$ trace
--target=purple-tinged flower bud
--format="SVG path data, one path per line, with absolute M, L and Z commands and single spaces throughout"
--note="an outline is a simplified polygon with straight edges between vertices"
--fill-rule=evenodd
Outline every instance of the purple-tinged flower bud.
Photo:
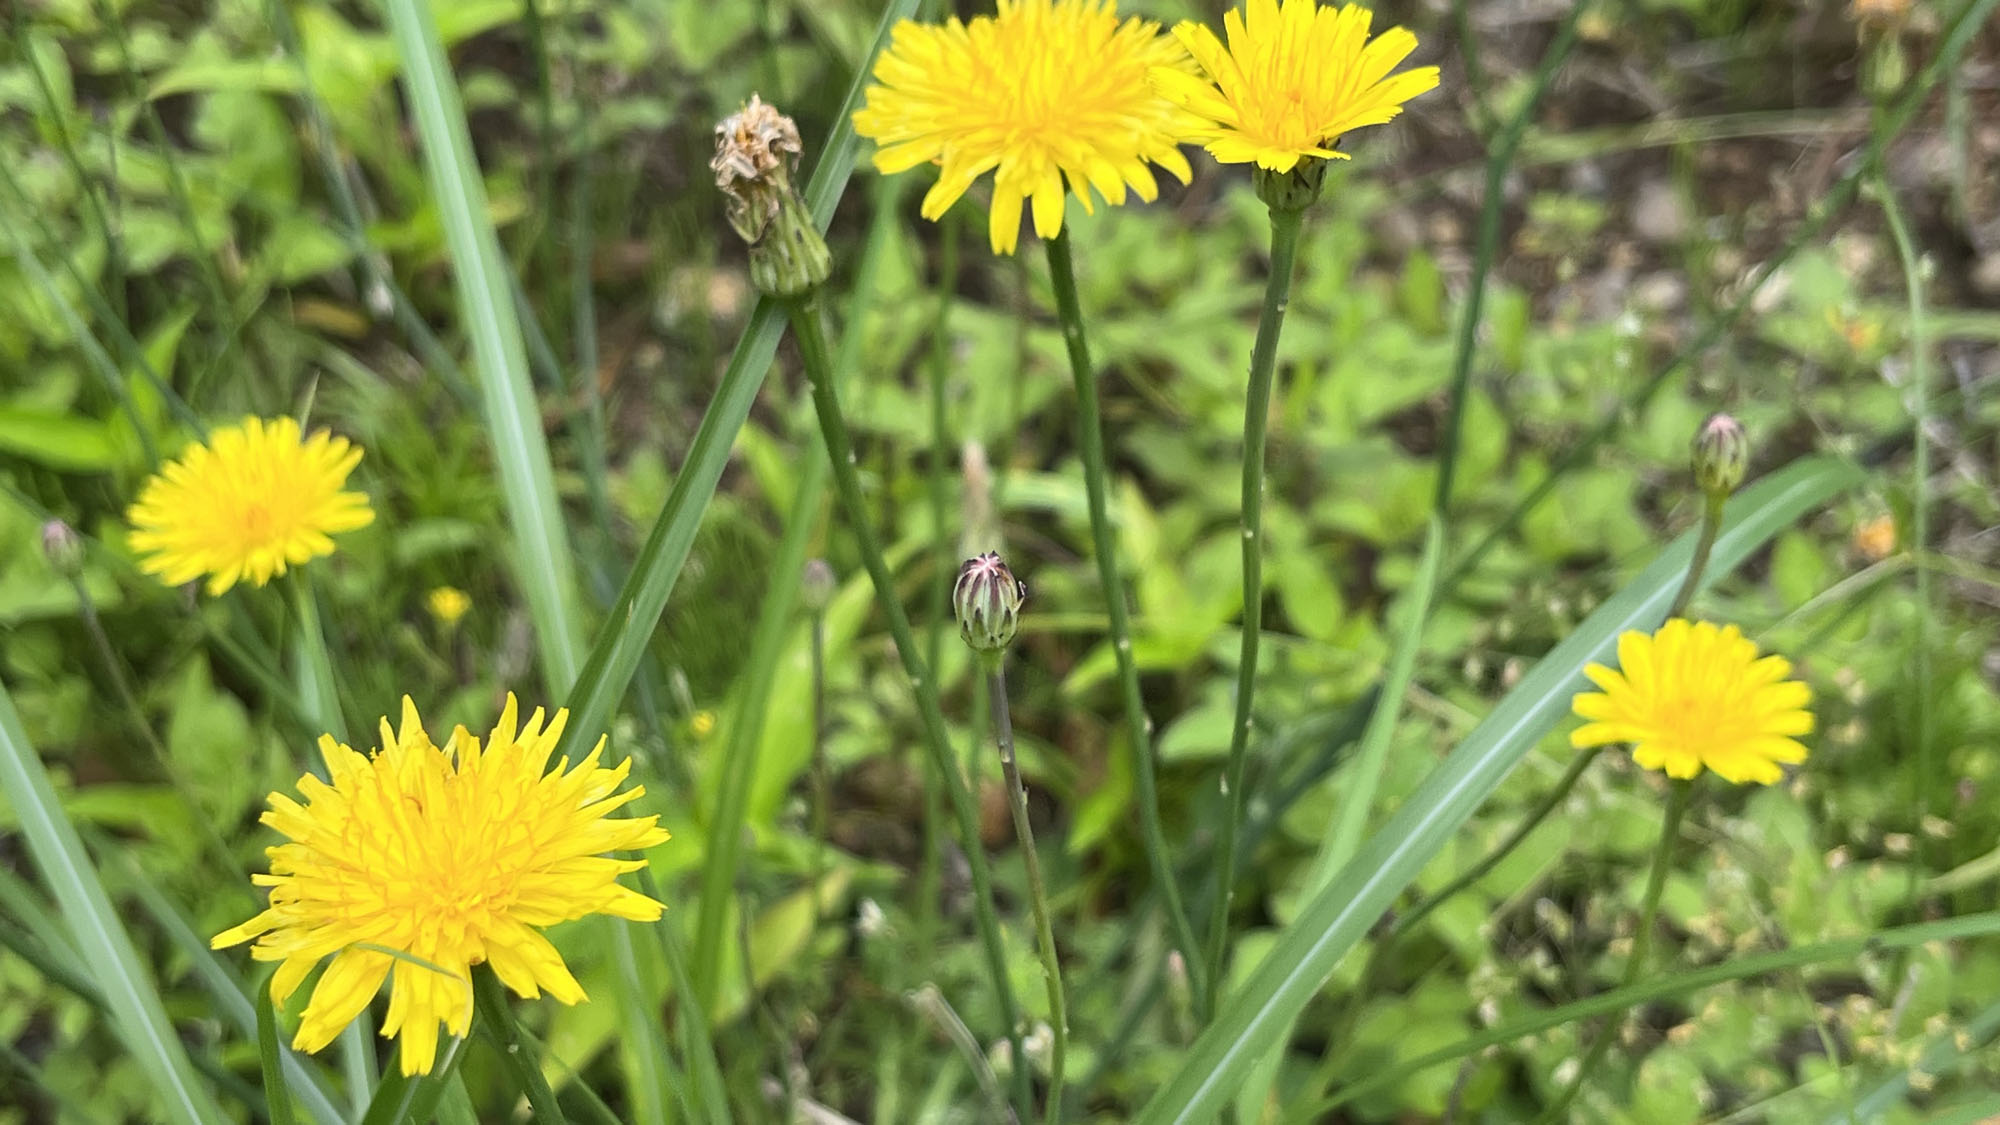
M 67 523 L 59 519 L 51 519 L 41 527 L 41 545 L 44 556 L 55 571 L 64 577 L 73 578 L 80 574 L 85 560 L 85 548 L 81 539 Z
M 812 558 L 803 567 L 801 578 L 801 599 L 808 612 L 816 614 L 824 612 L 828 607 L 837 588 L 836 576 L 830 564 L 824 558 Z
M 1698 486 L 1709 498 L 1718 500 L 1732 494 L 1744 480 L 1749 458 L 1749 442 L 1743 427 L 1731 415 L 1718 413 L 1709 417 L 1701 426 L 1693 444 L 1693 472 Z
M 964 561 L 952 590 L 953 608 L 965 643 L 983 657 L 995 657 L 1006 649 L 1016 635 L 1019 613 L 1027 594 L 1026 585 L 1019 581 L 997 553 L 988 552 Z

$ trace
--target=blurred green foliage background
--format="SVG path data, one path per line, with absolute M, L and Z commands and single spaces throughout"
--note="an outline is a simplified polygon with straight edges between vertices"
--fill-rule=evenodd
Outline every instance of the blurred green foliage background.
M 1434 611 L 1380 800 L 1391 809 L 1543 651 L 1699 514 L 1685 444 L 1705 414 L 1727 409 L 1755 438 L 1754 475 L 1810 451 L 1853 460 L 1869 482 L 1790 531 L 1697 606 L 1793 657 L 1814 687 L 1821 731 L 1797 776 L 1776 789 L 1722 792 L 1700 808 L 1664 904 L 1681 966 L 1991 908 L 2000 882 L 2000 30 L 1988 24 L 1888 152 L 1926 267 L 1936 376 L 1930 480 L 1911 474 L 1910 313 L 1893 245 L 1866 193 L 1785 258 L 1739 322 L 1644 393 L 1863 157 L 1875 115 L 1857 29 L 1843 5 L 1651 0 L 1591 9 L 1503 187 L 1503 227 L 1475 356 L 1455 513 L 1453 580 Z M 438 722 L 482 728 L 506 690 L 541 696 L 437 213 L 397 83 L 398 56 L 371 3 L 16 0 L 0 47 L 0 670 L 114 889 L 142 881 L 205 935 L 241 919 L 271 834 L 254 823 L 265 793 L 295 780 L 314 737 L 288 702 L 282 597 L 244 589 L 210 601 L 136 573 L 123 543 L 121 512 L 157 459 L 191 436 L 162 381 L 205 420 L 299 411 L 367 450 L 357 477 L 379 513 L 316 568 L 349 724 L 366 731 L 407 692 Z M 841 204 L 832 302 L 860 357 L 846 391 L 878 517 L 925 630 L 944 627 L 936 586 L 965 552 L 1002 548 L 1033 591 L 1013 665 L 1015 719 L 1071 976 L 1076 1103 L 1110 1122 L 1127 1117 L 1176 1066 L 1193 1029 L 1170 970 L 1132 814 L 1060 343 L 1040 256 L 986 254 L 979 208 L 915 214 L 922 176 L 861 173 Z M 532 360 L 584 586 L 600 614 L 659 508 L 754 295 L 705 170 L 712 122 L 754 91 L 788 110 L 813 148 L 860 63 L 878 12 L 858 0 L 441 1 L 437 5 L 504 245 L 519 277 Z M 1379 4 L 1446 71 L 1441 91 L 1360 138 L 1307 223 L 1271 424 L 1268 598 L 1250 814 L 1253 847 L 1234 922 L 1254 964 L 1260 935 L 1291 918 L 1391 636 L 1384 610 L 1412 577 L 1482 200 L 1481 124 L 1523 95 L 1562 5 Z M 834 882 L 816 905 L 808 778 L 813 753 L 807 628 L 790 636 L 765 722 L 720 1009 L 710 1014 L 734 1112 L 773 1120 L 784 1091 L 863 1121 L 982 1120 L 988 1112 L 964 1056 L 907 994 L 931 982 L 986 1036 L 997 1024 L 971 935 L 961 862 L 917 815 L 923 806 L 915 716 L 864 578 L 834 517 L 815 535 L 843 582 L 827 621 Z M 1161 758 L 1166 820 L 1199 901 L 1210 874 L 1240 611 L 1235 478 L 1242 389 L 1263 272 L 1264 214 L 1239 170 L 1199 169 L 1157 202 L 1070 216 L 1106 402 L 1121 534 Z M 1662 804 L 1655 779 L 1611 754 L 1554 819 L 1401 947 L 1389 989 L 1354 1010 L 1351 956 L 1299 1023 L 1267 1120 L 1520 1121 L 1561 1079 L 1578 1031 L 1561 1028 L 1406 1078 L 1324 1118 L 1311 1109 L 1327 1082 L 1345 1083 L 1514 1016 L 1606 987 L 1625 944 Z M 2000 1081 L 2000 945 L 1929 946 L 1714 987 L 1646 1008 L 1579 1121 L 1838 1121 L 1943 1037 L 1951 1062 L 1883 1101 L 1882 1121 L 1967 1120 Z M 819 455 L 788 351 L 780 352 L 613 740 L 642 761 L 656 811 L 676 834 L 654 863 L 686 929 L 749 631 L 801 459 Z M 86 1001 L 28 960 L 38 895 L 14 837 L 0 834 L 0 1121 L 148 1120 L 150 1090 Z M 1016 992 L 1032 1011 L 1042 1002 L 983 700 L 946 627 L 947 707 L 982 794 L 1014 941 Z M 129 915 L 191 1050 L 256 1079 L 255 1048 L 216 1020 L 186 949 L 144 908 Z M 624 1106 L 613 1005 L 533 1015 L 557 1074 Z M 1498 841 L 1569 760 L 1565 729 L 1535 751 L 1423 876 L 1435 889 Z M 94 541 L 83 582 L 153 734 L 123 710 L 70 587 L 40 552 L 38 528 L 66 518 Z M 1896 41 L 1914 72 L 1935 43 L 1947 6 L 1913 3 Z M 572 932 L 560 940 L 594 997 L 617 988 L 607 952 Z M 489 1063 L 468 1059 L 482 1119 L 503 1120 L 511 1097 Z M 440 585 L 471 594 L 472 608 L 447 624 L 425 600 Z M 1212 5 L 1128 1 L 1122 9 L 1169 23 Z M 934 444 L 929 379 L 942 361 L 944 448 Z M 1320 1069 L 1329 1035 L 1353 1019 L 1353 1047 Z M 1616 427 L 1573 468 L 1562 458 L 1607 419 Z M 1557 470 L 1549 501 L 1507 523 L 1509 512 Z M 951 493 L 939 529 L 930 505 L 940 459 Z M 1910 534 L 1919 495 L 1931 506 L 1929 542 Z M 1937 576 L 1925 606 L 1913 595 L 1919 559 Z M 1927 715 L 1937 769 L 1915 769 Z

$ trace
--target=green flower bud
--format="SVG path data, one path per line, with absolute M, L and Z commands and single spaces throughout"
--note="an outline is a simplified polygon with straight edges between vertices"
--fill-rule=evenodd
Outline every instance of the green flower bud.
M 803 603 L 809 612 L 817 614 L 825 611 L 831 601 L 837 586 L 836 575 L 828 562 L 822 558 L 813 558 L 804 565 L 801 577 L 801 594 Z
M 1698 487 L 1713 500 L 1727 497 L 1740 486 L 1746 474 L 1750 450 L 1747 436 L 1742 426 L 1731 415 L 1718 413 L 1709 417 L 1699 429 L 1693 444 L 1693 471 Z
M 1259 167 L 1253 168 L 1253 184 L 1259 198 L 1273 211 L 1303 211 L 1317 201 L 1322 191 L 1328 159 L 1307 156 L 1301 158 L 1291 171 L 1282 173 Z
M 85 548 L 81 539 L 67 523 L 59 519 L 51 519 L 41 527 L 41 543 L 44 556 L 54 570 L 62 576 L 72 578 L 81 573 L 85 559 Z
M 716 152 L 710 163 L 719 189 L 725 194 L 727 215 L 732 228 L 749 244 L 752 281 L 762 293 L 778 297 L 798 297 L 818 287 L 830 276 L 831 258 L 825 243 L 791 180 L 802 147 L 795 123 L 753 95 L 743 109 L 716 125 Z
M 964 640 L 974 651 L 985 657 L 995 657 L 1006 649 L 1016 634 L 1019 613 L 1027 594 L 1026 586 L 1017 579 L 997 553 L 988 552 L 963 562 L 952 591 L 953 608 Z

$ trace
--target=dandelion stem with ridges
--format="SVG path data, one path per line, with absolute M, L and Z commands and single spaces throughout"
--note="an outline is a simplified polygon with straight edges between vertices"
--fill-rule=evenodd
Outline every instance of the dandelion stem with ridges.
M 805 299 L 784 302 L 805 368 L 841 507 L 869 575 L 915 697 L 933 767 L 941 777 L 959 829 L 973 885 L 976 919 L 1006 1034 L 1015 1059 L 1023 1060 L 1018 1009 L 1007 973 L 1004 945 L 993 897 L 991 875 L 979 833 L 978 811 L 951 749 L 932 671 L 926 664 L 882 550 L 855 466 L 854 451 L 832 376 L 833 367 L 819 317 L 818 301 L 809 294 Z M 1033 1111 L 1026 1065 L 1014 1066 L 1014 1101 L 1023 1115 Z
M 538 1125 L 563 1125 L 565 1118 L 543 1074 L 539 1059 L 531 1053 L 518 1027 L 500 982 L 489 964 L 473 968 L 472 977 L 477 1013 L 491 1034 L 504 1066 L 528 1098 L 532 1113 Z
M 1198 1007 L 1212 1011 L 1225 969 L 1235 856 L 1245 807 L 1247 749 L 1253 718 L 1253 704 L 1262 622 L 1262 506 L 1265 483 L 1265 446 L 1277 346 L 1282 329 L 1303 217 L 1301 210 L 1273 207 L 1270 211 L 1270 266 L 1250 367 L 1244 423 L 1240 509 L 1243 609 L 1235 705 L 1224 783 L 1225 816 L 1216 854 L 1217 890 L 1208 921 L 1205 982 L 1207 994 Z
M 996 739 L 1002 763 L 1009 807 L 1022 853 L 1051 1015 L 1051 1049 L 1049 1089 L 1046 1096 L 1045 1119 L 1051 1125 L 1061 1121 L 1068 1034 L 1066 998 L 1046 887 L 1026 806 L 1026 792 L 1017 763 L 1005 677 L 1003 656 L 991 657 L 987 674 Z M 1027 1065 L 1024 1059 L 1017 1066 Z
M 1197 1005 L 1197 1019 L 1206 1022 L 1208 991 L 1200 946 L 1183 901 L 1161 823 L 1150 719 L 1146 713 L 1135 664 L 1115 537 L 1108 513 L 1108 476 L 1095 374 L 1090 359 L 1067 233 L 1045 240 L 1053 288 L 1076 393 L 1078 438 L 1084 473 L 1094 554 L 1109 620 L 1109 630 L 1125 717 L 1142 835 L 1156 888 L 1162 899 L 1175 942 L 1185 958 Z

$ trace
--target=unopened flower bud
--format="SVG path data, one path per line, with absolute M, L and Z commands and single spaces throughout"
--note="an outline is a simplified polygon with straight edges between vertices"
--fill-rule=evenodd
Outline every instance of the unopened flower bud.
M 821 285 L 831 273 L 831 258 L 822 236 L 791 181 L 802 146 L 795 123 L 754 95 L 740 111 L 717 124 L 715 154 L 710 163 L 718 187 L 727 197 L 727 213 L 731 226 L 749 245 L 752 280 L 761 292 L 777 297 L 797 297 Z
M 85 549 L 82 540 L 67 523 L 59 519 L 53 519 L 46 522 L 41 528 L 41 542 L 43 553 L 52 568 L 60 575 L 73 578 L 80 574 L 85 560 Z
M 801 598 L 806 609 L 813 614 L 823 613 L 829 605 L 836 590 L 837 580 L 831 565 L 824 558 L 813 558 L 804 565 L 801 577 Z
M 1017 631 L 1019 613 L 1027 593 L 1025 585 L 1017 579 L 997 553 L 988 552 L 964 561 L 953 588 L 952 597 L 954 613 L 960 625 L 963 639 L 975 652 L 987 657 L 996 656 L 1010 644 Z
M 1698 487 L 1712 499 L 1720 499 L 1733 493 L 1744 480 L 1749 458 L 1749 444 L 1743 426 L 1727 413 L 1717 413 L 1708 418 L 1699 429 L 1693 445 L 1693 471 Z

